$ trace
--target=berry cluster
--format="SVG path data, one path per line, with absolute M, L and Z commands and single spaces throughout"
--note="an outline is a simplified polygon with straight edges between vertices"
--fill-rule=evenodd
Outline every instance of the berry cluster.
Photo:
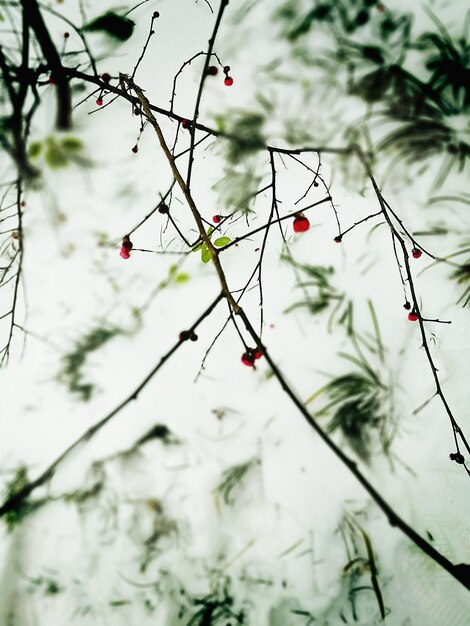
M 230 66 L 224 66 L 223 71 L 225 75 L 224 84 L 227 86 L 231 86 L 233 83 L 233 79 L 229 74 L 230 70 Z M 215 76 L 218 74 L 219 70 L 217 66 L 213 65 L 212 66 L 208 66 L 206 71 L 206 75 L 211 76 Z
M 246 352 L 243 353 L 241 359 L 242 363 L 247 366 L 254 367 L 254 362 L 262 357 L 262 351 L 258 348 L 247 348 Z
M 224 82 L 225 86 L 232 86 L 233 84 L 233 79 L 229 74 L 231 68 L 229 67 L 231 66 L 224 66 L 223 71 L 225 75 L 225 77 Z
M 123 237 L 121 248 L 120 255 L 123 259 L 129 259 L 130 257 L 130 253 L 133 247 L 133 243 L 130 240 L 129 236 L 127 235 Z

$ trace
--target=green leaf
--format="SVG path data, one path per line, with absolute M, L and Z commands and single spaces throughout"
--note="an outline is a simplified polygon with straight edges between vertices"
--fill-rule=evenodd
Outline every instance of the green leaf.
M 69 136 L 63 139 L 61 143 L 62 143 L 62 148 L 67 151 L 74 152 L 79 152 L 83 150 L 84 146 L 82 140 L 77 137 Z
M 201 254 L 201 259 L 203 263 L 208 263 L 211 259 L 212 258 L 210 250 L 205 245 L 202 247 Z
M 46 147 L 45 158 L 46 162 L 48 166 L 52 169 L 58 169 L 67 166 L 68 162 L 68 159 L 64 152 L 58 147 L 56 143 L 51 143 Z
M 112 11 L 109 11 L 98 17 L 84 26 L 83 30 L 94 32 L 103 32 L 112 37 L 121 41 L 127 41 L 132 35 L 134 30 L 135 24 L 133 21 Z
M 38 157 L 40 154 L 42 150 L 42 143 L 39 141 L 35 141 L 30 144 L 30 145 L 28 149 L 28 156 L 33 159 Z
M 226 245 L 231 242 L 231 239 L 229 237 L 223 236 L 224 237 L 220 237 L 214 241 L 214 245 L 218 247 L 222 247 Z
M 175 282 L 179 284 L 183 284 L 189 281 L 190 279 L 190 275 L 187 273 L 180 273 L 174 278 Z

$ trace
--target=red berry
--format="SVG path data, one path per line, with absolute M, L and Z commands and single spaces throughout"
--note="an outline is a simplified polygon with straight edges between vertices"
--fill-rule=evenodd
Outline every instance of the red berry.
M 134 153 L 137 153 L 138 151 L 138 146 L 136 145 L 134 145 L 132 149 L 133 154 Z
M 242 354 L 241 360 L 244 365 L 249 366 L 253 366 L 255 360 L 255 356 L 253 352 L 250 350 Z
M 334 239 L 335 242 L 337 243 L 341 243 L 342 241 L 342 236 L 336 236 Z
M 214 76 L 218 74 L 218 68 L 215 66 L 209 66 L 207 69 L 207 75 L 211 75 Z
M 123 259 L 129 259 L 130 257 L 130 250 L 125 247 L 124 248 L 124 244 L 121 248 L 120 255 Z
M 224 84 L 227 86 L 232 86 L 233 82 L 233 78 L 228 76 L 227 76 L 224 81 Z
M 186 128 L 190 128 L 190 121 L 186 119 L 182 119 L 181 123 L 182 127 L 186 129 Z
M 216 224 L 220 223 L 222 219 L 222 216 L 220 215 L 214 215 L 212 218 L 213 222 Z
M 110 81 L 111 77 L 109 73 L 106 72 L 102 74 L 101 77 L 102 80 L 107 83 Z
M 421 250 L 417 248 L 413 248 L 412 250 L 412 254 L 413 258 L 417 259 L 421 257 L 422 256 L 422 252 Z
M 294 219 L 293 226 L 294 232 L 303 232 L 307 231 L 310 227 L 310 223 L 308 219 L 304 216 L 303 215 L 299 215 Z
M 419 316 L 418 315 L 415 310 L 412 310 L 408 315 L 408 320 L 413 321 L 417 321 Z
M 262 357 L 262 353 L 260 349 L 258 348 L 257 348 L 254 353 L 254 356 L 256 360 L 260 359 Z
M 99 97 L 96 101 L 96 105 L 98 106 L 102 106 L 103 104 L 103 100 L 100 98 Z

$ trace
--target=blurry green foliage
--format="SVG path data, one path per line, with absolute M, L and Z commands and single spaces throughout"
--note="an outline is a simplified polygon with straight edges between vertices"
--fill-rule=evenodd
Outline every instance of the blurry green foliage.
M 128 18 L 113 11 L 108 11 L 101 15 L 85 25 L 84 25 L 83 30 L 93 32 L 102 32 L 109 36 L 122 42 L 128 40 L 133 34 L 135 23 Z
M 247 475 L 254 467 L 259 465 L 259 459 L 255 457 L 244 463 L 233 466 L 224 471 L 222 479 L 215 489 L 216 493 L 219 493 L 223 498 L 224 502 L 228 505 L 233 504 L 234 500 L 232 493 L 236 486 L 240 484 L 245 479 Z
M 30 143 L 28 150 L 28 154 L 29 158 L 35 160 L 42 156 L 47 166 L 53 169 L 59 169 L 68 166 L 71 162 L 83 166 L 90 165 L 90 161 L 79 154 L 84 150 L 84 144 L 78 137 L 70 136 L 59 138 L 49 136 L 43 141 L 36 140 Z
M 465 285 L 465 289 L 459 298 L 457 303 L 463 303 L 462 306 L 465 307 L 470 303 L 470 259 L 469 259 L 459 267 L 452 273 L 451 277 L 456 280 L 459 285 Z
M 225 168 L 224 177 L 212 187 L 219 195 L 219 204 L 229 211 L 240 212 L 244 214 L 250 213 L 252 205 L 260 184 L 262 177 L 256 173 L 256 168 L 244 164 L 237 167 L 229 165 Z
M 295 268 L 302 271 L 306 275 L 307 280 L 297 281 L 296 287 L 303 289 L 305 297 L 306 298 L 289 306 L 284 312 L 289 313 L 299 308 L 307 308 L 310 313 L 314 315 L 322 312 L 329 306 L 332 301 L 341 301 L 343 298 L 329 282 L 329 278 L 333 275 L 334 271 L 332 267 L 308 265 L 297 262 L 291 257 L 284 254 L 281 258 Z M 317 291 L 313 297 L 307 289 L 313 287 Z
M 9 531 L 11 531 L 24 520 L 25 517 L 39 508 L 44 503 L 40 501 L 32 502 L 27 498 L 22 500 L 3 516 L 4 521 Z M 25 488 L 29 484 L 26 466 L 20 466 L 16 471 L 11 481 L 7 483 L 4 496 L 4 501 L 8 501 Z
M 78 396 L 84 401 L 90 400 L 93 394 L 95 387 L 91 382 L 84 382 L 83 369 L 89 354 L 97 350 L 117 335 L 124 333 L 122 329 L 115 327 L 99 327 L 92 330 L 86 335 L 78 341 L 76 345 L 72 351 L 62 357 L 62 368 L 58 376 L 59 381 L 64 382 L 67 386 L 69 391 Z
M 411 15 L 390 8 L 373 1 L 341 0 L 319 0 L 309 7 L 295 0 L 289 0 L 276 10 L 274 17 L 282 25 L 282 33 L 291 46 L 292 56 L 299 61 L 324 71 L 326 80 L 332 74 L 343 77 L 343 89 L 372 105 L 380 105 L 375 112 L 369 110 L 368 115 L 377 115 L 384 124 L 395 124 L 377 144 L 378 150 L 388 151 L 410 162 L 420 161 L 436 155 L 443 156 L 440 171 L 436 179 L 435 188 L 441 186 L 452 169 L 463 170 L 470 156 L 470 43 L 467 31 L 460 37 L 451 35 L 431 11 L 427 11 L 436 31 L 428 31 L 413 39 Z M 318 31 L 331 37 L 332 45 L 316 49 L 314 36 Z M 412 52 L 419 65 L 412 73 L 407 68 L 407 59 Z

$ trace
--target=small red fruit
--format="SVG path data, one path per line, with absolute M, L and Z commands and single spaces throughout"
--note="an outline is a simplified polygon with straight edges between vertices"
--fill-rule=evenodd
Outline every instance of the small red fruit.
M 182 119 L 181 124 L 183 128 L 188 129 L 190 128 L 190 121 L 186 119 Z
M 417 259 L 421 257 L 422 256 L 422 252 L 421 250 L 417 248 L 413 248 L 412 250 L 412 254 L 413 258 Z
M 254 356 L 256 360 L 260 359 L 262 357 L 262 353 L 260 349 L 258 348 L 257 348 L 254 353 Z
M 224 84 L 227 86 L 232 86 L 233 84 L 233 78 L 228 76 L 224 79 Z
M 102 106 L 103 104 L 103 100 L 100 98 L 99 97 L 96 101 L 96 105 L 98 106 Z
M 214 215 L 212 218 L 213 222 L 216 224 L 220 223 L 222 219 L 222 216 L 220 215 Z
M 408 320 L 411 321 L 417 321 L 419 316 L 418 315 L 415 309 L 413 309 L 408 315 Z
M 111 77 L 109 73 L 106 72 L 102 74 L 101 77 L 102 80 L 107 83 L 110 81 Z
M 303 232 L 307 231 L 310 227 L 310 223 L 308 219 L 304 216 L 303 215 L 299 215 L 294 219 L 293 226 L 294 232 Z
M 249 350 L 243 354 L 241 358 L 242 363 L 247 366 L 253 367 L 255 359 L 255 355 L 254 355 L 253 351 Z
M 209 66 L 207 69 L 207 75 L 211 75 L 214 76 L 218 74 L 218 70 L 217 66 Z
M 342 236 L 336 236 L 334 239 L 335 242 L 337 243 L 341 243 L 342 241 Z

